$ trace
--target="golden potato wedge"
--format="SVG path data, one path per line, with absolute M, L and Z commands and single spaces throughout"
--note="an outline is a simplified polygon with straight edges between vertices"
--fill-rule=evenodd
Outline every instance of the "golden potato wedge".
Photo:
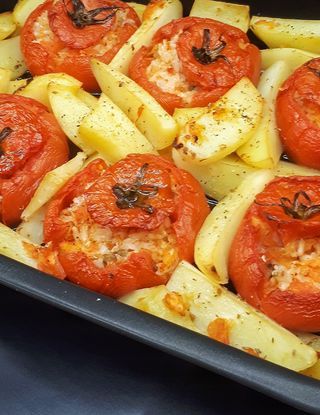
M 72 87 L 75 92 L 81 88 L 82 83 L 76 79 L 69 75 L 64 73 L 48 73 L 48 74 L 37 76 L 33 78 L 31 82 L 26 85 L 26 87 L 18 91 L 17 94 L 27 97 L 32 98 L 38 101 L 44 105 L 51 111 L 52 111 L 48 94 L 48 88 L 49 84 L 57 84 Z
M 97 106 L 98 100 L 97 98 L 86 91 L 84 89 L 80 88 L 76 93 L 76 96 L 85 104 L 92 110 Z
M 130 153 L 150 153 L 157 154 L 157 152 L 146 138 L 127 117 L 106 95 L 102 93 L 96 108 L 88 115 L 82 121 L 79 129 L 79 133 L 86 145 L 101 154 L 101 156 L 111 163 L 113 163 L 123 158 Z
M 35 244 L 40 245 L 43 243 L 43 224 L 47 205 L 44 205 L 32 214 L 32 216 L 28 217 L 20 223 L 16 230 L 18 234 Z
M 8 88 L 7 93 L 11 94 L 15 94 L 16 93 L 27 85 L 28 81 L 27 79 L 18 79 L 16 80 L 10 81 L 9 84 Z
M 129 64 L 135 52 L 143 46 L 147 46 L 149 45 L 154 34 L 158 29 L 167 23 L 175 19 L 182 17 L 182 5 L 179 0 L 161 0 L 148 5 L 144 13 L 142 24 L 124 45 L 120 49 L 110 63 L 110 67 L 123 73 L 126 74 L 128 73 Z
M 175 121 L 149 93 L 132 80 L 120 72 L 97 60 L 93 59 L 91 66 L 94 74 L 102 91 L 117 105 L 146 137 L 157 150 L 164 149 L 172 144 L 178 132 L 178 127 Z
M 308 333 L 297 333 L 297 336 L 306 344 L 311 347 L 316 351 L 318 355 L 318 359 L 316 363 L 314 365 L 307 369 L 301 372 L 303 374 L 318 380 L 320 380 L 320 357 L 319 359 L 320 353 L 320 336 L 314 334 Z
M 208 112 L 208 108 L 206 107 L 193 107 L 191 108 L 176 108 L 173 114 L 173 117 L 178 125 L 180 130 L 183 129 L 188 122 L 193 121 L 200 117 Z
M 83 166 L 84 162 L 87 157 L 85 153 L 79 152 L 74 158 L 70 160 L 66 163 L 47 173 L 42 180 L 28 205 L 22 213 L 21 218 L 24 220 L 28 220 L 31 216 L 51 199 L 63 186 L 67 181 L 79 171 L 80 171 Z
M 249 28 L 250 18 L 250 11 L 249 6 L 245 5 L 224 2 L 211 0 L 195 0 L 193 4 L 192 8 L 190 12 L 190 16 L 206 18 L 210 18 L 239 28 L 240 29 L 245 32 L 247 32 Z
M 203 115 L 187 123 L 178 136 L 176 141 L 175 148 L 180 153 L 182 158 L 200 165 L 208 164 L 223 158 L 234 151 L 250 139 L 254 133 L 262 116 L 263 100 L 256 88 L 249 79 L 244 77 L 222 97 L 216 102 L 211 105 Z
M 258 170 L 242 161 L 237 155 L 233 154 L 222 159 L 216 162 L 211 163 L 207 165 L 199 166 L 184 160 L 182 158 L 174 148 L 172 154 L 174 162 L 177 166 L 186 170 L 192 174 L 201 184 L 205 192 L 210 196 L 218 200 L 220 200 L 237 187 L 249 174 Z M 283 161 L 280 161 L 275 168 L 275 176 L 287 176 L 296 175 L 307 176 L 320 175 L 320 171 L 291 163 Z
M 18 27 L 22 28 L 30 14 L 41 4 L 45 2 L 45 0 L 18 0 L 18 1 L 15 6 L 13 12 L 13 17 Z
M 6 39 L 8 37 L 14 32 L 16 28 L 16 24 L 14 20 L 13 15 L 11 12 L 3 12 L 5 13 L 0 13 L 0 40 Z
M 0 93 L 9 93 L 10 84 L 11 74 L 11 70 L 7 69 L 4 69 L 0 67 Z
M 231 245 L 238 228 L 247 210 L 254 200 L 256 195 L 262 191 L 267 183 L 271 181 L 274 176 L 271 170 L 259 170 L 246 177 L 235 191 L 230 193 L 221 201 L 217 205 L 206 218 L 195 241 L 195 261 L 200 270 L 206 275 L 214 279 L 220 284 L 224 284 L 228 282 L 228 258 Z
M 143 20 L 143 15 L 146 8 L 146 5 L 144 4 L 133 2 L 128 2 L 129 5 L 134 9 L 141 21 Z
M 258 90 L 264 99 L 262 119 L 252 137 L 243 145 L 237 149 L 237 154 L 248 164 L 258 168 L 274 168 L 279 161 L 283 150 L 276 121 L 275 107 L 275 103 L 279 88 L 282 86 L 283 82 L 287 79 L 291 72 L 289 67 L 285 61 L 278 61 L 265 70 L 260 79 Z
M 8 257 L 32 267 L 37 268 L 37 261 L 31 256 L 29 252 L 26 248 L 26 244 L 34 245 L 31 242 L 8 227 L 1 223 L 0 224 L 0 254 Z
M 220 200 L 237 187 L 249 173 L 258 170 L 248 165 L 240 159 L 237 155 L 233 154 L 215 162 L 205 165 L 197 165 L 184 160 L 178 152 L 174 148 L 172 151 L 172 156 L 175 163 L 178 167 L 188 171 L 190 173 L 200 182 L 206 194 L 218 200 Z
M 258 16 L 252 16 L 250 23 L 250 27 L 254 34 L 266 44 L 270 48 L 295 48 L 304 50 L 318 54 L 320 53 L 320 20 L 287 19 Z
M 55 83 L 49 85 L 47 93 L 51 108 L 60 126 L 64 132 L 71 141 L 88 155 L 92 154 L 95 150 L 87 144 L 79 132 L 79 128 L 82 121 L 93 109 L 88 106 L 86 102 L 83 101 L 82 90 L 75 90 L 73 86 L 61 85 Z M 94 104 L 97 105 L 97 99 Z M 81 91 L 80 98 L 78 96 Z
M 168 290 L 180 294 L 189 302 L 190 312 L 194 317 L 194 323 L 201 333 L 208 335 L 210 331 L 210 326 L 216 318 L 227 322 L 229 345 L 256 355 L 264 359 L 295 371 L 300 371 L 313 365 L 317 359 L 316 352 L 310 347 L 306 345 L 297 337 L 243 301 L 237 296 L 204 275 L 194 267 L 183 260 L 174 272 L 167 285 Z
M 20 76 L 27 70 L 21 50 L 20 45 L 20 36 L 16 36 L 8 39 L 0 40 L 0 49 L 1 63 L 0 61 L 1 68 L 11 70 L 11 80 L 13 80 Z
M 137 290 L 119 299 L 119 301 L 126 304 L 166 320 L 184 327 L 194 331 L 199 332 L 193 323 L 188 309 L 188 305 L 179 294 L 170 292 L 163 284 L 155 287 Z
M 320 55 L 302 50 L 293 48 L 275 48 L 273 49 L 267 49 L 261 50 L 261 58 L 262 70 L 266 70 L 268 68 L 276 62 L 280 60 L 285 61 L 289 67 L 291 73 L 300 66 L 310 60 L 320 56 Z

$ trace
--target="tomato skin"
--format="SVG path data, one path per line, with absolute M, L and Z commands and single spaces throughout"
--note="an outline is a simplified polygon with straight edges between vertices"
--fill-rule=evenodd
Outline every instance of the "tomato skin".
M 26 207 L 43 177 L 46 173 L 64 163 L 68 160 L 69 151 L 66 137 L 60 128 L 53 115 L 49 113 L 43 105 L 32 99 L 16 95 L 0 94 L 0 129 L 10 127 L 13 131 L 2 143 L 4 154 L 0 159 L 0 193 L 2 197 L 0 208 L 0 214 L 2 222 L 9 226 L 16 226 L 19 222 L 22 211 Z M 23 155 L 23 158 L 11 158 L 12 154 Z M 21 117 L 22 112 L 26 117 Z
M 293 161 L 299 164 L 319 169 L 320 167 L 320 126 L 319 122 L 320 108 L 320 78 L 310 68 L 316 70 L 320 70 L 320 58 L 315 58 L 297 69 L 285 82 L 279 91 L 276 103 L 276 109 L 277 123 L 280 131 L 280 135 L 285 151 Z
M 86 210 L 91 220 L 100 227 L 120 231 L 132 230 L 136 232 L 157 230 L 164 222 L 170 219 L 171 227 L 176 237 L 177 250 L 180 259 L 193 260 L 194 239 L 209 211 L 204 194 L 198 182 L 188 173 L 177 168 L 170 162 L 160 157 L 149 154 L 133 154 L 128 156 L 123 160 L 109 167 L 100 159 L 93 161 L 82 171 L 72 178 L 49 205 L 44 224 L 44 242 L 51 242 L 58 253 L 59 260 L 69 280 L 88 288 L 116 298 L 135 289 L 144 288 L 166 283 L 169 276 L 156 273 L 155 265 L 150 251 L 143 249 L 137 252 L 133 251 L 121 262 L 110 261 L 102 267 L 98 268 L 90 257 L 77 246 L 70 247 L 69 242 L 73 243 L 73 238 L 70 232 L 70 226 L 61 217 L 61 213 L 64 209 L 68 208 L 74 199 L 80 196 L 85 198 Z M 119 208 L 116 203 L 117 198 L 112 191 L 113 187 L 118 184 L 126 185 L 134 183 L 141 169 L 147 162 L 148 166 L 142 179 L 148 185 L 158 185 L 157 193 L 146 200 L 153 208 L 153 214 L 148 213 L 140 207 Z
M 124 23 L 120 21 L 116 24 L 115 17 L 102 24 L 76 28 L 68 16 L 66 10 L 72 11 L 70 0 L 66 1 L 66 7 L 62 0 L 55 1 L 48 0 L 33 11 L 27 20 L 21 32 L 21 48 L 28 68 L 33 75 L 41 75 L 52 72 L 65 72 L 81 81 L 85 89 L 92 91 L 98 90 L 99 88 L 90 68 L 90 60 L 95 57 L 105 63 L 109 63 L 126 40 L 133 34 L 140 24 L 139 18 L 134 10 L 127 4 L 119 0 L 84 0 L 83 2 L 89 10 L 105 6 L 115 6 L 127 12 L 128 22 Z M 39 40 L 34 33 L 36 21 L 47 15 L 46 35 Z M 112 36 L 110 47 L 106 49 L 103 45 L 103 38 L 108 35 Z M 107 15 L 103 12 L 95 18 L 100 19 Z
M 172 21 L 158 30 L 153 38 L 152 43 L 149 47 L 143 47 L 134 55 L 129 68 L 129 76 L 155 97 L 160 104 L 172 115 L 174 108 L 204 106 L 217 100 L 243 77 L 247 75 L 256 85 L 259 79 L 261 62 L 259 49 L 250 43 L 245 33 L 238 28 L 210 19 L 191 17 L 187 17 Z M 185 102 L 180 96 L 162 90 L 154 83 L 148 80 L 147 70 L 153 59 L 153 48 L 164 40 L 170 40 L 180 32 L 176 47 L 181 67 L 181 72 L 189 83 L 198 90 L 189 101 Z M 209 65 L 203 65 L 196 60 L 192 52 L 192 47 L 201 48 L 203 39 L 203 29 L 210 29 L 211 37 L 210 45 L 213 49 L 220 41 L 221 35 L 227 44 L 221 53 L 226 56 L 229 62 L 219 59 Z
M 304 220 L 293 218 L 285 214 L 281 207 L 271 205 L 279 202 L 279 197 L 286 197 L 292 201 L 296 192 L 303 190 L 310 196 L 313 205 L 320 204 L 320 177 L 291 177 L 275 179 L 256 198 L 256 202 L 250 207 L 240 225 L 231 247 L 229 259 L 229 271 L 230 277 L 238 293 L 249 303 L 288 329 L 302 331 L 320 331 L 320 291 L 318 277 L 313 278 L 311 263 L 310 268 L 310 276 L 314 283 L 307 279 L 301 280 L 294 278 L 286 288 L 280 288 L 279 284 L 275 284 L 273 278 L 274 263 L 289 263 L 291 267 L 295 256 L 280 254 L 292 243 L 303 240 L 305 242 L 314 238 L 318 241 L 320 237 L 320 216 L 319 212 Z M 299 263 L 302 269 L 304 259 L 298 258 Z

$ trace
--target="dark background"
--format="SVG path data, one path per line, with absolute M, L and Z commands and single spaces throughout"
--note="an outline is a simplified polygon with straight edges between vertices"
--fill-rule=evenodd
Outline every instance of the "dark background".
M 270 414 L 295 415 L 303 413 L 284 405 L 249 389 L 185 362 L 145 346 L 29 298 L 0 285 L 0 415 L 98 415 L 102 414 L 145 415 L 194 415 L 227 415 L 231 414 L 244 415 L 265 415 Z M 319 1 L 311 0 L 302 1 L 260 1 L 242 2 L 251 4 L 252 12 L 272 16 L 287 17 L 320 18 Z M 13 1 L 1 0 L 0 11 L 8 10 L 13 6 Z

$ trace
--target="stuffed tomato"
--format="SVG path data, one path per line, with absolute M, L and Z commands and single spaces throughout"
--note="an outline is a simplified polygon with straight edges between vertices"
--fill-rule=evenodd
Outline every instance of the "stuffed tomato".
M 129 75 L 155 98 L 171 114 L 175 108 L 204 106 L 215 101 L 224 94 L 243 77 L 247 77 L 257 84 L 260 73 L 260 52 L 258 48 L 249 42 L 247 35 L 238 28 L 208 18 L 186 17 L 171 22 L 159 29 L 154 36 L 150 46 L 141 48 L 132 59 L 129 69 Z
M 0 217 L 2 222 L 9 226 L 16 226 L 19 222 L 22 211 L 28 204 L 42 179 L 46 173 L 67 161 L 69 152 L 67 140 L 54 117 L 43 105 L 32 99 L 16 95 L 0 94 L 0 147 L 1 151 L 0 160 Z
M 288 329 L 303 331 L 320 331 L 320 325 L 320 190 L 320 177 L 300 177 L 299 176 L 275 179 L 260 193 L 245 215 L 234 239 L 229 256 L 229 275 L 237 291 L 246 301 Z
M 120 48 L 124 44 L 140 25 L 140 21 L 135 11 L 127 4 L 119 0 L 47 0 L 44 4 L 40 5 L 29 17 L 24 26 L 21 33 L 21 46 L 27 67 L 34 76 L 52 72 L 64 72 L 82 81 L 85 89 L 92 91 L 99 89 L 90 67 L 90 60 L 94 57 L 106 63 L 110 62 Z
M 292 161 L 307 166 L 320 169 L 320 58 L 316 58 L 299 67 L 286 81 L 280 90 L 277 98 L 276 109 L 277 121 L 284 149 Z
M 198 182 L 188 173 L 175 167 L 172 163 L 160 157 L 149 154 L 133 154 L 109 167 L 100 159 L 95 160 L 68 182 L 49 205 L 44 222 L 44 232 L 45 242 L 49 243 L 58 253 L 58 257 L 66 275 L 67 279 L 90 289 L 117 298 L 135 289 L 149 287 L 165 283 L 181 259 L 193 261 L 193 250 L 195 237 L 208 213 L 208 208 L 205 196 Z

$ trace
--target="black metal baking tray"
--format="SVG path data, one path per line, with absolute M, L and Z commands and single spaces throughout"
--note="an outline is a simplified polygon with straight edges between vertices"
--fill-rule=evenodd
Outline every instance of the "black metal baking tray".
M 0 257 L 0 283 L 40 300 L 124 335 L 147 344 L 198 365 L 209 370 L 229 378 L 297 408 L 313 414 L 320 414 L 320 383 L 316 381 L 293 372 L 202 336 L 122 304 L 117 301 L 87 290 L 67 282 L 58 280 L 4 257 Z M 252 5 L 252 13 L 273 16 L 303 18 L 320 18 L 319 2 L 315 0 L 307 0 L 303 2 L 281 1 L 253 1 L 237 1 Z M 8 0 L 3 0 L 0 5 L 0 11 L 10 10 L 15 2 Z M 193 1 L 185 0 L 186 11 Z

